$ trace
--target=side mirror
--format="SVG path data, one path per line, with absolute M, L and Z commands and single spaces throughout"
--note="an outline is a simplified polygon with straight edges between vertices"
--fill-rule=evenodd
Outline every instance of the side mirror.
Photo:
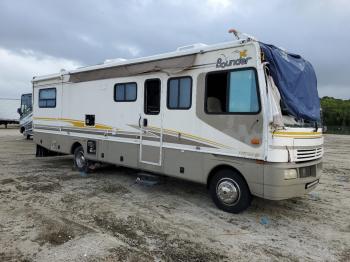
M 22 115 L 22 113 L 21 108 L 18 108 L 17 111 L 18 114 L 21 115 Z

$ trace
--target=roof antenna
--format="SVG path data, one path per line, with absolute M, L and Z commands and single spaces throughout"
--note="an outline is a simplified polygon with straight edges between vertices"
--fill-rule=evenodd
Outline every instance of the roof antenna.
M 256 41 L 258 40 L 254 37 L 248 34 L 244 33 L 242 33 L 236 30 L 237 29 L 230 28 L 232 29 L 229 29 L 228 33 L 230 33 L 231 35 L 231 33 L 235 36 L 237 40 L 239 40 L 244 39 L 241 41 Z
M 237 39 L 238 41 L 240 38 L 239 34 L 241 34 L 236 30 L 232 28 L 230 29 L 229 29 L 228 33 L 232 34 L 230 33 L 234 34 L 234 35 Z

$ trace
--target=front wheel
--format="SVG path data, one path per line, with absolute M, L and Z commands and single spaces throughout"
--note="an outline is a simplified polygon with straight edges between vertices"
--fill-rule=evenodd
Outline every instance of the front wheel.
M 213 201 L 217 207 L 227 212 L 234 213 L 238 213 L 246 209 L 250 206 L 252 197 L 249 189 L 245 181 L 239 173 L 233 170 L 225 169 L 217 172 L 213 177 L 210 182 L 210 191 Z
M 84 150 L 82 146 L 78 146 L 74 151 L 74 165 L 79 171 L 84 172 L 88 172 L 89 170 L 89 162 L 85 157 Z

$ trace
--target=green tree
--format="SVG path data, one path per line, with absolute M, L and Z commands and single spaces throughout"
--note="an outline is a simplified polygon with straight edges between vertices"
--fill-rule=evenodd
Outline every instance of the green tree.
M 326 97 L 321 98 L 322 117 L 324 126 L 331 129 L 350 132 L 350 100 L 344 100 L 326 96 Z

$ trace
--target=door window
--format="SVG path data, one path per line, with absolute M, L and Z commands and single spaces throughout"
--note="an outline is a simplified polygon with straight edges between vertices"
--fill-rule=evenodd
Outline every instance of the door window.
M 159 79 L 150 79 L 145 81 L 145 85 L 144 104 L 144 113 L 147 114 L 151 115 L 155 115 L 159 114 L 160 110 L 160 106 L 161 88 L 161 83 Z

